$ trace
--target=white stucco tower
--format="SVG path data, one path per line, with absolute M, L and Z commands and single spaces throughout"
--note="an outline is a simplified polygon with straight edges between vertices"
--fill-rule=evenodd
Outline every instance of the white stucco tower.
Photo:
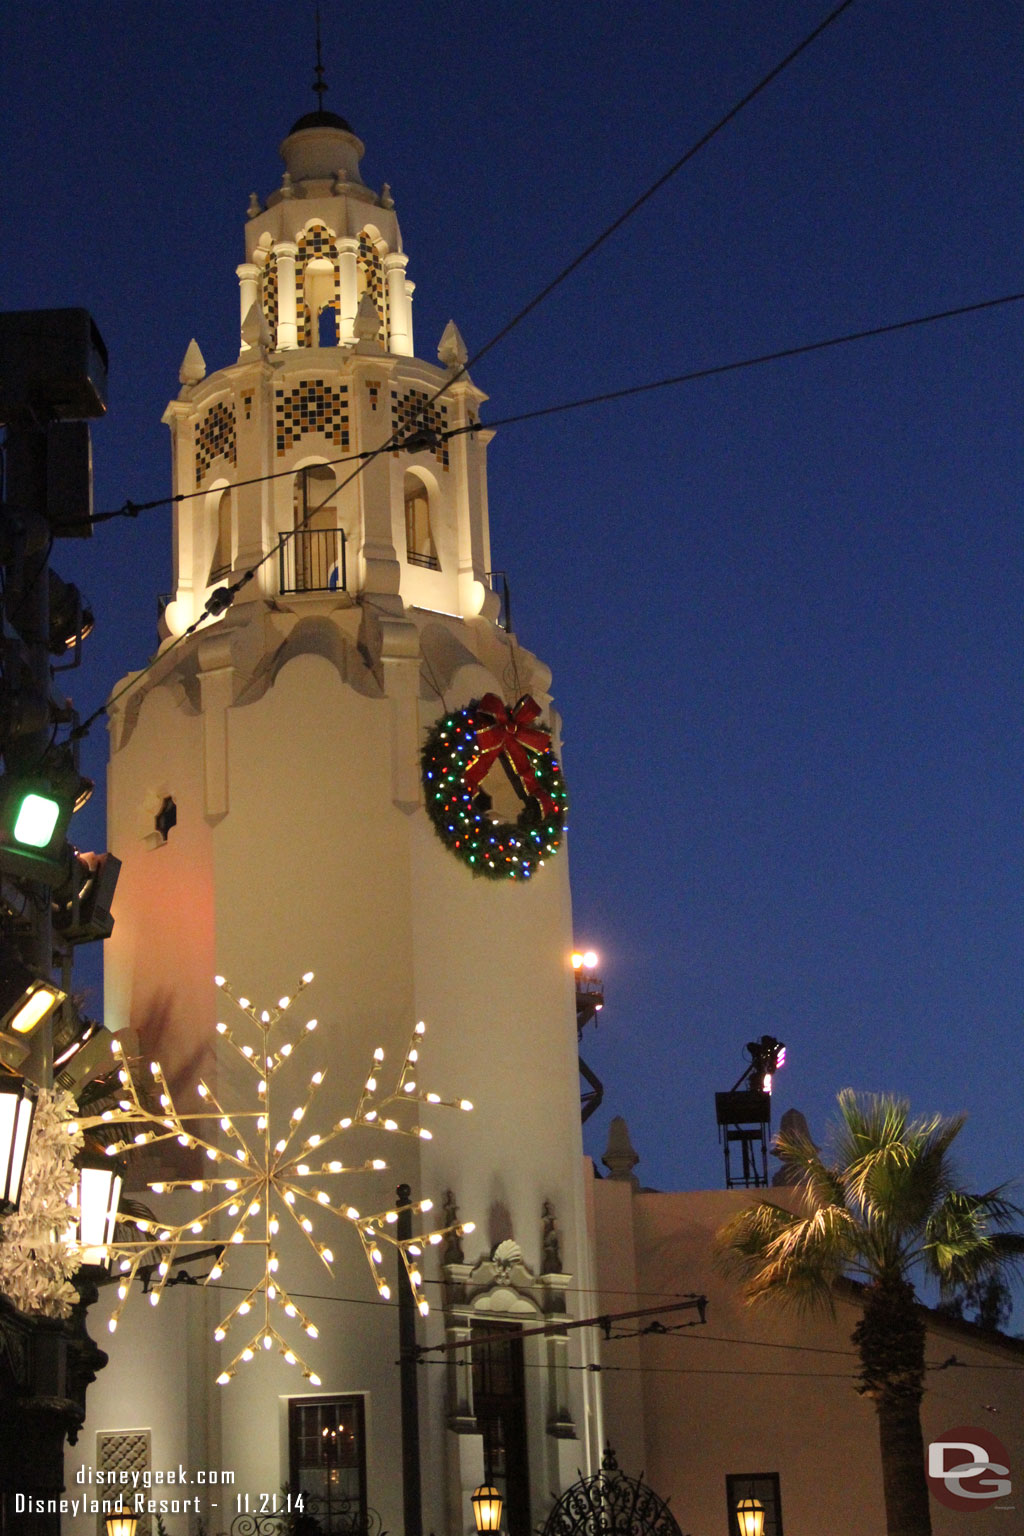
M 112 710 L 108 840 L 124 863 L 107 961 L 106 1023 L 133 1030 L 182 1091 L 201 1074 L 233 1092 L 233 1080 L 212 1055 L 216 1021 L 238 1022 L 212 981 L 218 973 L 254 1001 L 271 1003 L 315 971 L 303 1001 L 320 1021 L 297 1076 L 296 1104 L 314 1066 L 328 1069 L 318 1108 L 327 1127 L 356 1105 L 375 1046 L 400 1064 L 413 1024 L 424 1019 L 423 1085 L 474 1102 L 472 1114 L 422 1105 L 430 1142 L 359 1130 L 358 1156 L 385 1156 L 388 1171 L 353 1175 L 343 1197 L 365 1212 L 389 1206 L 401 1179 L 420 1197 L 477 1224 L 473 1233 L 428 1250 L 422 1264 L 431 1313 L 417 1322 L 420 1344 L 471 1341 L 474 1330 L 509 1331 L 490 1364 L 466 1346 L 418 1371 L 425 1531 L 453 1534 L 473 1528 L 468 1496 L 487 1471 L 508 1482 L 506 1530 L 525 1536 L 551 1509 L 551 1496 L 594 1467 L 600 1432 L 587 1331 L 517 1339 L 546 1319 L 586 1317 L 593 1301 L 586 1245 L 566 847 L 543 857 L 550 801 L 530 797 L 530 767 L 540 760 L 525 730 L 526 778 L 495 756 L 472 814 L 509 864 L 501 879 L 478 876 L 463 847 L 447 846 L 429 813 L 422 750 L 442 721 L 494 694 L 509 708 L 530 695 L 559 750 L 548 669 L 501 627 L 490 572 L 485 429 L 470 431 L 484 396 L 461 370 L 466 351 L 449 325 L 434 364 L 414 355 L 411 282 L 392 200 L 361 181 L 362 144 L 343 120 L 321 110 L 298 121 L 281 146 L 286 175 L 264 205 L 251 201 L 239 280 L 239 359 L 209 374 L 194 343 L 165 416 L 173 444 L 174 592 L 161 617 L 161 653 Z M 90 1392 L 91 1417 L 77 1451 L 84 1463 L 100 1453 L 92 1437 L 147 1432 L 151 1467 L 231 1468 L 237 1482 L 203 1522 L 210 1533 L 229 1530 L 239 1494 L 269 1495 L 308 1476 L 326 1498 L 364 1499 L 391 1532 L 403 1531 L 397 1314 L 377 1296 L 356 1231 L 332 1231 L 333 1276 L 296 1231 L 281 1231 L 281 1270 L 320 1330 L 302 1349 L 321 1381 L 312 1386 L 271 1349 L 221 1387 L 213 1382 L 243 1337 L 213 1343 L 213 1324 L 244 1293 L 179 1286 L 155 1309 L 133 1300 L 110 1346 L 113 1361 Z M 236 587 L 233 604 L 203 619 L 214 592 Z M 420 430 L 413 448 L 358 457 Z M 322 1530 L 348 1528 L 338 1509 L 319 1516 Z M 318 1471 L 311 1440 L 334 1446 Z M 170 1519 L 169 1536 L 184 1536 L 190 1521 Z

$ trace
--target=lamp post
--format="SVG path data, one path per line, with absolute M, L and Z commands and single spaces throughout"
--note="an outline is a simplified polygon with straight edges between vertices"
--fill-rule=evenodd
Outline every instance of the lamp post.
M 10 1214 L 18 1208 L 30 1134 L 35 1112 L 35 1099 L 24 1079 L 17 1075 L 0 1072 L 0 1216 Z
M 400 1260 L 398 1278 L 398 1308 L 402 1445 L 403 1504 L 405 1536 L 423 1536 L 418 1391 L 415 1318 L 416 1312 L 415 1300 L 404 1262 Z M 412 1237 L 411 1187 L 404 1183 L 397 1187 L 396 1200 L 398 1217 L 397 1236 L 401 1242 Z
M 736 1506 L 736 1512 L 740 1536 L 763 1536 L 765 1515 L 763 1506 L 760 1501 L 752 1497 L 739 1500 Z

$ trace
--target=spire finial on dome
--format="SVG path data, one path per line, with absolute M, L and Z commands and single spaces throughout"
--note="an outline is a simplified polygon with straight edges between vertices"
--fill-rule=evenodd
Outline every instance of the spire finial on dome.
M 344 118 L 324 107 L 324 97 L 329 88 L 325 78 L 322 57 L 322 39 L 320 5 L 315 5 L 315 30 L 316 60 L 312 89 L 317 97 L 317 108 L 303 115 L 290 129 L 290 134 L 313 128 L 335 128 L 352 134 L 352 127 Z M 331 174 L 337 168 L 332 166 Z
M 320 8 L 318 3 L 315 8 L 316 30 L 316 62 L 313 89 L 318 99 L 318 112 L 323 112 L 323 97 L 328 88 L 324 75 L 321 47 L 321 27 Z

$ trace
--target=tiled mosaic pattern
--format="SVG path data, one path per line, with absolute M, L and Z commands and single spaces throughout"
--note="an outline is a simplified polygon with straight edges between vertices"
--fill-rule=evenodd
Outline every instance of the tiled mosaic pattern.
M 223 456 L 233 465 L 237 464 L 235 409 L 233 401 L 219 401 L 208 410 L 203 418 L 195 426 L 195 478 L 198 487 L 213 461 Z
M 311 223 L 298 239 L 298 263 L 303 264 L 312 256 L 326 256 L 335 260 L 337 256 L 334 233 L 321 223 Z
M 430 397 L 426 392 L 412 389 L 401 395 L 395 390 L 391 390 L 392 420 L 392 432 L 402 437 L 415 428 L 426 428 L 440 434 L 448 430 L 448 408 L 446 404 L 437 402 L 428 404 Z M 449 467 L 449 450 L 447 442 L 442 441 L 435 451 L 435 459 L 447 471 Z
M 366 291 L 370 293 L 380 318 L 382 344 L 386 344 L 387 330 L 386 292 L 381 261 L 375 245 L 367 233 L 364 231 L 359 234 L 359 247 L 357 257 L 357 267 L 362 276 L 359 292 Z
M 276 438 L 277 456 L 282 456 L 308 434 L 320 433 L 336 446 L 347 449 L 349 440 L 347 385 L 333 387 L 320 378 L 302 381 L 290 390 L 276 389 Z
M 268 257 L 263 270 L 261 284 L 263 309 L 272 340 L 271 344 L 276 347 L 278 316 L 277 258 L 272 252 Z
M 371 410 L 375 412 L 378 408 L 380 388 L 380 382 L 367 380 L 366 384 Z
M 245 418 L 247 421 L 251 419 L 253 400 L 253 394 L 247 394 L 243 396 L 243 403 Z
M 97 1432 L 95 1467 L 105 1472 L 141 1473 L 151 1471 L 151 1453 L 150 1434 L 148 1430 Z M 136 1536 L 149 1536 L 151 1523 L 149 1515 L 139 1514 Z M 101 1497 L 107 1495 L 115 1496 L 121 1491 L 120 1484 L 106 1485 L 96 1490 Z M 106 1536 L 104 1515 L 97 1516 L 97 1536 Z M 131 1503 L 131 1483 L 126 1485 L 127 1501 Z
M 313 257 L 327 257 L 333 263 L 334 309 L 336 315 L 340 314 L 340 275 L 334 233 L 321 223 L 313 223 L 301 234 L 297 242 L 296 275 L 297 314 L 299 324 L 298 335 L 299 345 L 312 346 L 319 344 L 315 325 L 309 306 L 305 305 L 303 282 L 306 262 Z

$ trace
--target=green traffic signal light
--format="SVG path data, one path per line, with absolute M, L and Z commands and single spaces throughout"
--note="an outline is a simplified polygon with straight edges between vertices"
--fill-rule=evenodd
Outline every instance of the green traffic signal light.
M 61 810 L 60 803 L 55 798 L 30 790 L 23 797 L 15 813 L 12 831 L 15 841 L 25 846 L 38 849 L 46 848 L 50 844 Z
M 50 886 L 59 885 L 66 877 L 70 855 L 66 837 L 68 826 L 74 808 L 74 797 L 40 775 L 22 778 L 12 775 L 0 780 L 0 872 Z

